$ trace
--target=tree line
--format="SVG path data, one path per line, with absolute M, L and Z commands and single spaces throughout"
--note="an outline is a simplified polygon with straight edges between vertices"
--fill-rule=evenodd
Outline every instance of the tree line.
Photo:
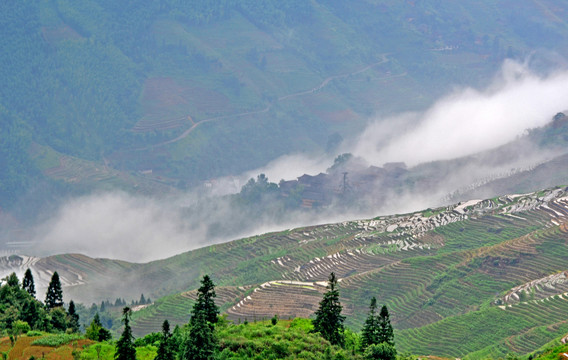
M 58 273 L 54 271 L 47 290 L 44 303 L 40 302 L 36 297 L 35 283 L 31 271 L 27 269 L 21 284 L 16 274 L 12 273 L 1 281 L 5 284 L 0 287 L 0 331 L 8 334 L 13 342 L 19 334 L 32 330 L 51 332 L 66 332 L 75 333 L 80 331 L 79 316 L 76 310 L 75 303 L 71 300 L 65 310 L 64 305 L 62 287 Z
M 163 321 L 161 334 L 153 333 L 141 339 L 134 339 L 131 327 L 132 309 L 126 305 L 122 310 L 123 331 L 115 345 L 114 360 L 136 360 L 136 346 L 148 344 L 157 344 L 156 360 L 205 360 L 231 358 L 229 349 L 221 349 L 218 327 L 219 322 L 226 326 L 226 319 L 220 316 L 219 308 L 215 303 L 215 286 L 209 275 L 204 275 L 197 293 L 197 299 L 191 311 L 189 322 L 182 329 L 177 325 L 172 333 L 168 320 Z M 61 282 L 57 271 L 53 274 L 43 303 L 36 299 L 35 283 L 31 272 L 28 268 L 21 283 L 14 272 L 2 280 L 5 284 L 0 289 L 0 331 L 8 334 L 13 344 L 19 336 L 31 330 L 50 332 L 80 333 L 79 318 L 74 302 L 70 301 L 65 310 Z M 325 339 L 329 344 L 341 348 L 346 348 L 346 335 L 357 339 L 349 341 L 352 358 L 394 360 L 397 354 L 394 341 L 394 335 L 388 310 L 385 304 L 378 312 L 376 297 L 371 299 L 368 315 L 360 336 L 349 331 L 343 325 L 346 316 L 342 315 L 342 306 L 339 300 L 338 280 L 334 273 L 330 273 L 327 288 L 311 323 L 313 327 L 310 332 Z M 112 333 L 104 327 L 97 311 L 90 325 L 85 328 L 85 338 L 100 342 L 112 340 Z M 277 324 L 279 318 L 275 315 L 271 320 L 273 326 Z M 273 344 L 275 351 L 286 351 Z M 328 350 L 324 358 L 332 358 Z M 249 323 L 245 320 L 244 327 Z
M 224 351 L 220 351 L 220 341 L 216 329 L 217 323 L 225 321 L 223 317 L 219 317 L 219 309 L 215 304 L 214 299 L 216 295 L 213 282 L 209 276 L 205 275 L 201 281 L 196 303 L 194 304 L 189 322 L 185 327 L 184 331 L 180 331 L 178 327 L 171 334 L 169 323 L 166 319 L 162 325 L 162 331 L 159 337 L 159 345 L 155 360 L 207 360 L 233 358 Z M 374 296 L 371 300 L 368 316 L 359 339 L 357 348 L 351 349 L 354 359 L 372 359 L 395 360 L 397 353 L 394 341 L 394 334 L 387 308 L 385 304 L 377 314 L 377 301 Z M 343 324 L 345 317 L 341 314 L 342 306 L 339 300 L 338 282 L 335 274 L 331 273 L 328 280 L 327 290 L 323 296 L 315 315 L 312 332 L 318 334 L 330 344 L 344 348 L 346 330 Z M 135 360 L 134 342 L 129 325 L 130 310 L 125 307 L 123 319 L 125 326 L 121 339 L 117 345 L 116 360 Z M 275 315 L 271 320 L 272 325 L 276 325 L 279 318 Z M 331 359 L 330 352 L 326 352 L 325 357 Z M 244 325 L 248 324 L 246 319 Z

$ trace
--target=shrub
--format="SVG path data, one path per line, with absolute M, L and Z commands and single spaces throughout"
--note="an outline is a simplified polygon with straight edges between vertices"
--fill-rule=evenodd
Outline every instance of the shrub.
M 304 331 L 307 333 L 313 330 L 313 327 L 312 322 L 310 319 L 300 318 L 296 318 L 291 322 L 290 327 L 290 329 L 296 328 Z
M 78 334 L 58 334 L 56 335 L 51 335 L 34 340 L 30 345 L 46 346 L 51 347 L 56 347 L 67 344 L 73 341 L 77 340 L 82 339 L 82 336 Z
M 278 358 L 284 358 L 290 355 L 290 352 L 286 343 L 278 342 L 271 344 L 271 350 L 277 357 Z
M 379 344 L 373 344 L 367 347 L 364 353 L 364 359 L 371 360 L 396 360 L 396 351 L 395 347 L 386 343 Z

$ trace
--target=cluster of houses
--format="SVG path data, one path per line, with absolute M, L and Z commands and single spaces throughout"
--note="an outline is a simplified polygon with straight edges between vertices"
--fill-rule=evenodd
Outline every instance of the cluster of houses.
M 280 182 L 279 185 L 282 197 L 297 196 L 301 196 L 301 207 L 308 208 L 328 206 L 334 201 L 346 198 L 355 199 L 359 197 L 377 193 L 378 186 L 382 186 L 385 188 L 393 188 L 399 180 L 407 171 L 405 163 L 388 163 L 381 167 L 371 166 L 367 167 L 359 166 L 347 166 L 313 176 L 305 174 L 294 180 Z

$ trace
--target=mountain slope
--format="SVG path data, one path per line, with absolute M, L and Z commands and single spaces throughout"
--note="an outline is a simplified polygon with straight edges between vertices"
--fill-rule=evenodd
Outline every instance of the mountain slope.
M 60 159 L 77 158 L 122 174 L 112 185 L 137 191 L 137 181 L 125 175 L 133 172 L 155 185 L 165 178 L 169 187 L 180 187 L 258 167 L 283 154 L 301 151 L 334 150 L 335 140 L 358 134 L 370 114 L 422 108 L 456 84 L 479 85 L 488 79 L 506 58 L 522 56 L 538 48 L 566 54 L 567 27 L 562 18 L 567 6 L 549 0 L 495 3 L 488 1 L 467 4 L 359 1 L 348 6 L 340 2 L 270 1 L 260 8 L 250 1 L 194 1 L 190 6 L 176 1 L 139 0 L 126 5 L 108 1 L 51 1 L 39 3 L 28 1 L 1 5 L 0 29 L 3 33 L 0 77 L 5 85 L 0 91 L 2 120 L 0 157 L 10 170 L 1 174 L 0 200 L 3 210 L 26 204 L 17 200 L 47 178 L 63 187 L 62 192 L 85 191 L 110 185 L 97 177 L 55 177 L 47 159 L 32 160 L 35 143 L 57 152 Z M 547 57 L 537 58 L 537 67 L 546 68 Z
M 60 273 L 65 286 L 66 297 L 88 301 L 121 297 L 137 299 L 139 292 L 156 298 L 170 293 L 134 315 L 133 327 L 136 335 L 158 330 L 164 318 L 179 324 L 185 323 L 195 297 L 195 289 L 202 274 L 210 274 L 217 285 L 218 303 L 231 320 L 239 321 L 269 318 L 276 314 L 283 318 L 311 315 L 321 298 L 327 277 L 332 270 L 340 279 L 341 298 L 349 327 L 359 329 L 364 320 L 369 300 L 372 296 L 389 306 L 400 349 L 414 353 L 476 358 L 488 356 L 498 357 L 512 351 L 520 353 L 531 351 L 568 331 L 563 314 L 568 306 L 564 293 L 566 279 L 568 195 L 566 188 L 554 188 L 529 194 L 503 196 L 481 201 L 475 200 L 451 206 L 414 213 L 308 227 L 267 234 L 212 246 L 146 264 L 134 264 L 74 255 L 61 255 L 28 262 L 34 273 L 45 279 L 54 269 Z M 4 273 L 11 268 L 7 263 Z M 107 286 L 119 282 L 120 286 Z M 12 257 L 12 264 L 19 259 Z

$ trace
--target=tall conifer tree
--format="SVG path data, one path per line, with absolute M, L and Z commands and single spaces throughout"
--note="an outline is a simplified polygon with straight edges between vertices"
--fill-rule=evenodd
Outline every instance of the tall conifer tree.
M 384 342 L 394 347 L 394 332 L 392 326 L 390 322 L 390 316 L 386 305 L 383 305 L 380 312 L 378 321 L 379 325 L 379 332 L 378 343 L 382 343 Z
M 320 332 L 322 336 L 332 344 L 343 346 L 344 342 L 344 324 L 345 316 L 341 315 L 342 307 L 339 300 L 339 291 L 337 288 L 337 279 L 334 273 L 332 272 L 329 277 L 327 288 L 328 289 L 319 305 L 319 307 L 315 314 L 316 318 L 313 322 L 315 332 Z
M 69 303 L 68 314 L 69 319 L 68 321 L 68 325 L 70 329 L 74 332 L 78 332 L 80 327 L 79 320 L 79 315 L 76 311 L 75 305 L 72 299 Z
M 189 326 L 190 331 L 183 341 L 181 349 L 181 358 L 184 360 L 208 360 L 213 359 L 218 347 L 218 341 L 216 335 L 214 326 L 218 319 L 219 310 L 214 301 L 215 294 L 214 285 L 209 276 L 205 275 L 201 282 L 201 286 L 198 290 L 198 298 L 192 310 Z
M 218 347 L 218 341 L 215 333 L 213 324 L 207 321 L 206 317 L 204 312 L 198 312 L 192 315 L 192 321 L 190 324 L 190 331 L 187 335 L 182 346 L 181 357 L 184 360 L 210 360 L 214 359 L 215 353 Z
M 59 277 L 58 273 L 54 272 L 50 281 L 46 295 L 45 303 L 46 309 L 50 310 L 54 308 L 63 306 L 63 295 L 62 288 Z
M 28 268 L 25 273 L 24 278 L 22 284 L 22 288 L 28 292 L 34 299 L 36 294 L 35 287 L 33 276 L 31 270 Z
M 136 360 L 136 351 L 134 345 L 134 340 L 129 322 L 130 320 L 131 309 L 128 307 L 123 307 L 123 317 L 122 321 L 124 324 L 124 329 L 122 334 L 116 344 L 115 360 Z
M 161 340 L 157 352 L 157 354 L 154 360 L 175 360 L 175 355 L 174 350 L 172 342 L 173 342 L 172 334 L 170 333 L 170 329 L 169 322 L 165 319 L 162 325 L 162 329 Z
M 378 317 L 376 313 L 377 306 L 377 302 L 375 297 L 373 297 L 370 304 L 369 313 L 364 326 L 362 330 L 361 338 L 362 344 L 362 348 L 365 349 L 370 345 L 379 343 L 378 339 L 379 335 L 379 321 Z
M 219 313 L 219 309 L 216 305 L 214 301 L 216 294 L 214 288 L 214 284 L 208 275 L 205 275 L 201 281 L 201 286 L 198 290 L 198 296 L 197 301 L 194 305 L 192 312 L 192 318 L 190 319 L 190 323 L 193 323 L 193 318 L 195 314 L 199 312 L 204 314 L 206 321 L 207 321 L 213 324 L 217 323 Z

